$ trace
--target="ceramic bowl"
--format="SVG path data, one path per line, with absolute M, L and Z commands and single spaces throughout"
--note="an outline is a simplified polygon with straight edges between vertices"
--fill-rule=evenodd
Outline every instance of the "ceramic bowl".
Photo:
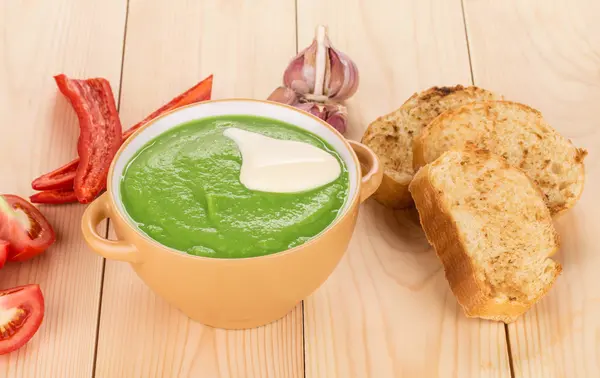
M 257 327 L 281 318 L 319 287 L 332 273 L 345 252 L 354 230 L 361 202 L 365 201 L 381 184 L 382 169 L 376 156 L 368 147 L 347 139 L 322 120 L 296 108 L 267 101 L 239 99 L 228 99 L 203 102 L 178 109 L 154 119 L 134 133 L 121 147 L 114 159 L 108 175 L 107 191 L 86 208 L 82 221 L 83 236 L 91 249 L 105 258 L 129 263 L 138 276 L 158 295 L 195 321 L 218 328 L 237 329 Z M 340 155 L 347 166 L 349 174 L 349 193 L 345 206 L 333 223 L 319 234 L 302 245 L 277 253 L 256 257 L 234 259 L 201 257 L 187 254 L 162 245 L 139 230 L 124 208 L 121 198 L 119 183 L 127 163 L 142 146 L 155 137 L 183 123 L 207 117 L 220 115 L 255 115 L 284 121 L 314 133 L 328 142 Z M 108 240 L 97 233 L 96 227 L 104 218 L 109 218 L 119 240 Z

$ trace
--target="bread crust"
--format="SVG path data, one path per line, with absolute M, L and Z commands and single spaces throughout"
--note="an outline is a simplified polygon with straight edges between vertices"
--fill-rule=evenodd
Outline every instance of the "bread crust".
M 409 190 L 415 202 L 419 215 L 421 225 L 429 242 L 434 248 L 438 257 L 443 265 L 446 278 L 454 295 L 467 317 L 487 319 L 507 323 L 512 323 L 542 297 L 551 288 L 563 268 L 557 262 L 551 283 L 547 285 L 539 296 L 529 303 L 512 302 L 506 303 L 499 303 L 494 300 L 491 289 L 486 283 L 477 277 L 476 270 L 466 248 L 465 243 L 449 210 L 442 199 L 441 193 L 432 185 L 430 177 L 431 163 L 419 169 L 409 186 Z M 559 242 L 558 233 L 554 232 L 554 248 L 549 257 L 559 248 Z M 486 151 L 472 151 L 477 154 L 492 155 Z M 507 168 L 513 169 L 506 163 Z
M 410 181 L 397 181 L 392 177 L 384 173 L 381 184 L 376 192 L 372 196 L 375 200 L 387 208 L 395 209 L 410 208 L 413 204 L 413 200 L 408 189 Z
M 418 93 L 415 93 L 396 110 L 374 120 L 367 128 L 361 140 L 362 143 L 372 148 L 380 158 L 384 168 L 383 183 L 372 197 L 387 208 L 398 209 L 407 208 L 414 205 L 412 198 L 408 190 L 409 185 L 414 173 L 412 158 L 412 146 L 413 140 L 429 122 L 447 109 L 457 107 L 473 101 L 481 101 L 497 99 L 502 99 L 502 97 L 484 89 L 474 86 L 465 87 L 461 85 L 442 87 L 435 86 Z
M 546 122 L 539 111 L 521 103 L 503 100 L 497 100 L 468 104 L 444 112 L 431 121 L 426 130 L 413 140 L 413 167 L 415 171 L 429 163 L 427 156 L 432 154 L 427 148 L 435 142 L 434 131 L 446 129 L 447 125 L 460 124 L 457 120 L 464 114 L 479 114 L 482 110 L 487 116 L 492 110 L 499 111 L 512 111 L 519 108 L 524 114 L 528 113 L 534 115 L 536 125 L 542 125 L 564 141 L 557 144 L 565 148 L 571 148 L 574 155 L 572 166 L 578 166 L 577 182 L 580 186 L 576 194 L 563 202 L 550 202 L 546 196 L 547 192 L 542 190 L 549 208 L 553 216 L 561 214 L 574 206 L 581 197 L 585 183 L 585 169 L 584 160 L 587 154 L 585 149 L 575 147 L 571 141 L 563 137 Z M 489 148 L 497 142 L 493 139 L 494 130 L 486 141 L 488 145 L 479 147 Z M 494 129 L 504 119 L 491 118 L 490 122 Z M 462 148 L 463 146 L 456 145 L 452 148 Z M 492 148 L 493 153 L 500 153 Z M 528 174 L 527 169 L 522 169 Z M 453 135 L 459 135 L 458 131 Z M 515 140 L 515 146 L 519 142 Z M 515 167 L 521 168 L 516 164 Z

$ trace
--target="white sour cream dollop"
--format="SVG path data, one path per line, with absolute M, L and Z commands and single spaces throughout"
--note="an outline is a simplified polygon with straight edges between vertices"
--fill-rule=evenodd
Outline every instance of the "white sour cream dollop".
M 341 167 L 339 161 L 331 154 L 310 144 L 298 141 L 280 140 L 257 133 L 235 128 L 226 128 L 223 135 L 233 140 L 240 150 L 242 157 L 242 165 L 240 175 L 240 182 L 249 189 L 258 191 L 288 193 L 305 191 L 319 187 L 335 180 L 341 174 Z

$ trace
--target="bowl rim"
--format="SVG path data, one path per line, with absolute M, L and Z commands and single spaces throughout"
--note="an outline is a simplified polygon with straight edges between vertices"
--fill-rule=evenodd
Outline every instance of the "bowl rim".
M 323 120 L 310 113 L 286 104 L 268 100 L 263 100 L 239 97 L 210 100 L 190 104 L 167 111 L 149 121 L 136 130 L 128 139 L 123 142 L 114 156 L 108 171 L 106 193 L 109 199 L 111 210 L 109 215 L 119 217 L 120 221 L 128 226 L 135 233 L 147 242 L 169 253 L 185 258 L 196 260 L 204 260 L 226 262 L 257 260 L 275 258 L 294 253 L 317 243 L 325 234 L 329 232 L 349 216 L 351 210 L 358 205 L 360 197 L 362 175 L 360 162 L 354 150 L 346 138 L 336 129 Z M 213 103 L 221 103 L 223 102 L 247 102 L 264 103 L 281 107 L 289 111 L 294 111 L 314 120 L 332 132 L 348 150 L 353 161 L 356 172 L 356 190 L 347 207 L 341 214 L 318 234 L 306 242 L 294 247 L 264 255 L 245 257 L 211 257 L 194 255 L 173 248 L 160 243 L 144 233 L 132 224 L 132 220 L 128 215 L 122 214 L 113 195 L 113 179 L 115 166 L 125 148 L 141 133 L 147 128 L 159 120 L 179 111 L 193 107 L 202 106 Z M 176 127 L 178 124 L 171 127 Z

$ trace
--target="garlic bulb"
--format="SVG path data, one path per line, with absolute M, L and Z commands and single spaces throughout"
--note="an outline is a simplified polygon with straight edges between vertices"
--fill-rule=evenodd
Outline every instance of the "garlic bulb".
M 332 46 L 324 26 L 319 26 L 312 44 L 297 55 L 289 64 L 284 74 L 284 85 L 275 89 L 267 99 L 290 105 L 309 113 L 325 121 L 342 133 L 346 132 L 347 124 L 347 111 L 345 106 L 338 103 L 348 99 L 356 92 L 359 82 L 359 76 L 357 67 L 349 57 Z
M 349 57 L 332 46 L 325 27 L 321 25 L 316 29 L 316 35 L 311 45 L 299 53 L 290 63 L 285 71 L 283 80 L 285 86 L 292 89 L 309 100 L 323 102 L 328 100 L 343 101 L 349 98 L 356 92 L 359 82 L 358 70 L 355 64 Z

